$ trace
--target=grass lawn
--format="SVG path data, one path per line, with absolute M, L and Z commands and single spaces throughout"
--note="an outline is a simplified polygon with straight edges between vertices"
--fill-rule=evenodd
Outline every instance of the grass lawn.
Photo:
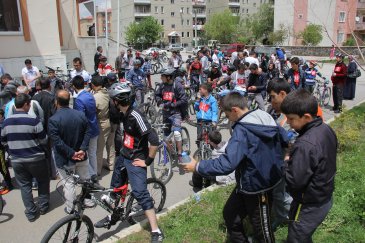
M 335 130 L 339 140 L 339 150 L 337 164 L 336 187 L 334 195 L 334 204 L 327 218 L 314 234 L 314 242 L 352 242 L 356 243 L 365 242 L 365 103 L 345 113 L 340 117 L 336 119 L 331 125 Z M 222 216 L 222 210 L 224 205 L 234 186 L 228 186 L 209 192 L 203 194 L 199 202 L 192 200 L 188 203 L 181 206 L 159 220 L 159 225 L 163 229 L 166 238 L 164 242 L 178 243 L 182 242 L 186 243 L 205 242 L 225 242 L 226 236 L 224 222 Z M 148 227 L 146 230 L 129 236 L 119 242 L 139 242 L 149 242 L 150 238 Z M 282 227 L 277 230 L 275 234 L 277 242 L 283 242 L 287 234 L 287 227 Z

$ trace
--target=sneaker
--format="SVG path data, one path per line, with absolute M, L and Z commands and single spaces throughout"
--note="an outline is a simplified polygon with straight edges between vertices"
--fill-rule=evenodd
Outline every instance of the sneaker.
M 43 208 L 39 210 L 40 214 L 40 215 L 44 215 L 48 212 L 49 208 L 47 207 L 45 208 Z
M 40 215 L 41 214 L 37 211 L 35 215 L 31 216 L 28 217 L 27 215 L 27 218 L 29 222 L 33 222 L 37 220 L 35 219 L 38 219 Z
M 74 211 L 72 209 L 70 210 L 66 208 L 68 207 L 65 207 L 64 210 L 65 213 L 68 214 L 73 214 Z
M 158 243 L 163 242 L 164 236 L 162 232 L 161 233 L 155 232 L 151 232 L 151 243 Z
M 32 190 L 38 190 L 38 183 L 34 181 L 32 183 Z
M 95 206 L 96 205 L 95 201 L 94 201 L 90 199 L 84 199 L 84 206 L 88 208 L 91 208 Z
M 189 180 L 189 185 L 193 187 L 194 187 L 193 181 L 191 180 Z
M 108 228 L 110 224 L 110 217 L 109 215 L 104 218 L 95 223 L 94 226 L 96 228 Z

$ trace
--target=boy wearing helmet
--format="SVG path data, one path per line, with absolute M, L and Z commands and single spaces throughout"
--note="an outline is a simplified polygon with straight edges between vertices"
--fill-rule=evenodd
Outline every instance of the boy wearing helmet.
M 138 105 L 140 105 L 144 103 L 144 95 L 143 90 L 145 86 L 145 81 L 146 75 L 141 68 L 141 63 L 139 59 L 135 59 L 133 62 L 134 67 L 127 73 L 126 80 L 132 83 L 136 97 L 136 102 L 137 100 Z
M 157 135 L 143 114 L 132 106 L 134 99 L 131 89 L 127 84 L 114 83 L 109 90 L 109 95 L 117 108 L 122 113 L 121 118 L 124 129 L 124 139 L 122 145 L 121 156 L 118 157 L 114 169 L 111 182 L 111 187 L 116 188 L 121 186 L 126 182 L 122 175 L 122 167 L 126 168 L 130 185 L 132 189 L 132 193 L 145 212 L 151 226 L 151 242 L 162 242 L 164 237 L 158 226 L 154 208 L 153 201 L 148 191 L 146 182 L 147 178 L 147 171 L 146 167 L 153 163 L 158 147 L 159 143 Z M 116 223 L 109 215 L 95 224 L 96 228 L 107 227 Z
M 156 92 L 155 96 L 157 103 L 162 108 L 163 116 L 163 123 L 167 124 L 171 128 L 165 131 L 166 136 L 170 134 L 170 131 L 173 131 L 177 147 L 179 159 L 181 161 L 182 146 L 181 125 L 182 120 L 185 113 L 183 113 L 183 108 L 188 104 L 188 100 L 185 93 L 184 88 L 180 82 L 175 82 L 175 69 L 166 69 L 161 74 L 161 79 L 163 83 Z
M 306 78 L 305 85 L 305 89 L 306 89 L 311 93 L 313 93 L 316 82 L 316 76 L 322 77 L 322 74 L 314 67 L 318 64 L 317 63 L 316 61 L 311 61 L 309 62 L 309 66 L 305 71 Z

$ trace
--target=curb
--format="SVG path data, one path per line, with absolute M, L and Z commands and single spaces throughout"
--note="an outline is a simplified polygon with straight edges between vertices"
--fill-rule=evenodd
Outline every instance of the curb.
M 334 116 L 326 121 L 325 122 L 326 124 L 330 124 L 332 122 L 338 117 L 342 114 L 341 113 L 339 114 L 334 114 Z M 361 104 L 365 102 L 365 99 L 360 101 L 350 108 L 351 109 L 355 107 L 360 105 Z
M 142 221 L 136 224 L 126 228 L 122 230 L 116 234 L 103 241 L 100 242 L 105 243 L 113 243 L 134 233 L 136 233 L 144 229 L 142 228 L 148 224 L 148 220 L 146 219 Z M 177 203 L 172 205 L 163 211 L 162 213 L 156 214 L 157 219 L 166 215 L 171 211 L 180 206 L 190 201 L 195 194 L 199 195 L 207 191 L 213 191 L 218 188 L 223 187 L 219 185 L 213 185 L 200 191 L 192 195 L 191 195 L 183 200 L 178 202 Z

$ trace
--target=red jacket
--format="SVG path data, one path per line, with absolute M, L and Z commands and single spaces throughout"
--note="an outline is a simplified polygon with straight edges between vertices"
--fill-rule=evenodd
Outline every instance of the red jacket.
M 334 74 L 335 72 L 336 76 L 331 76 L 331 79 L 334 85 L 340 84 L 344 84 L 346 80 L 347 76 L 347 66 L 342 62 L 338 62 L 340 63 L 336 63 L 334 70 Z

